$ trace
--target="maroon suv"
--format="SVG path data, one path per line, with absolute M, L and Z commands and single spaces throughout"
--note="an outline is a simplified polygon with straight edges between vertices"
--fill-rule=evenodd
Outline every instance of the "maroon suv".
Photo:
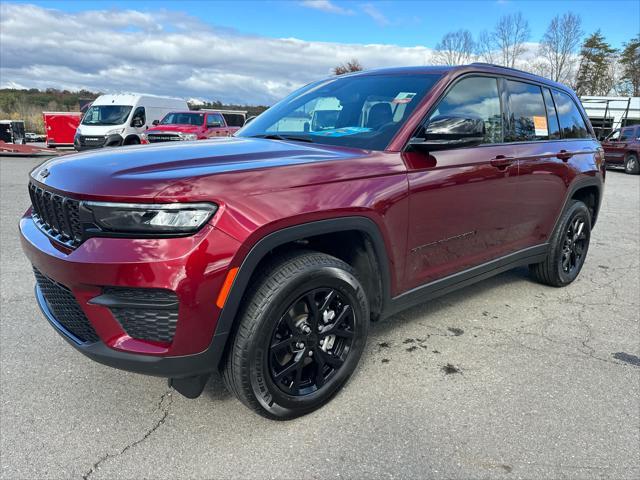
M 481 64 L 458 67 L 424 67 L 377 70 L 325 79 L 303 87 L 252 121 L 232 138 L 97 151 L 51 160 L 32 171 L 29 186 L 32 205 L 20 222 L 23 248 L 36 273 L 36 298 L 47 320 L 73 347 L 94 360 L 117 368 L 169 378 L 172 386 L 188 397 L 198 397 L 211 373 L 220 368 L 229 390 L 253 410 L 271 418 L 289 418 L 310 412 L 328 401 L 353 373 L 364 348 L 370 322 L 518 266 L 529 265 L 535 279 L 557 288 L 573 282 L 583 266 L 603 193 L 604 156 L 575 94 L 564 86 L 520 71 Z
M 601 143 L 604 150 L 607 167 L 623 167 L 626 173 L 633 174 L 640 174 L 640 125 L 632 125 L 614 131 Z

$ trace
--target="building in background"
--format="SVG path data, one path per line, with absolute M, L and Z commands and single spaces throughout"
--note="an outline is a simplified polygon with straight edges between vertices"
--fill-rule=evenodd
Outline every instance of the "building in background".
M 629 125 L 640 124 L 640 97 L 591 96 L 582 96 L 581 101 L 590 120 L 599 139 L 603 139 L 610 134 L 613 130 Z

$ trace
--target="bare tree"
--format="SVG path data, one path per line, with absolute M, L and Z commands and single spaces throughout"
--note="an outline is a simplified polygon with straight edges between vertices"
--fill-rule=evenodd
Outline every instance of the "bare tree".
M 455 32 L 449 32 L 443 36 L 441 40 L 435 47 L 434 59 L 436 63 L 448 65 L 460 65 L 470 63 L 473 57 L 475 46 L 472 35 L 468 30 L 459 30 Z
M 529 39 L 530 31 L 528 22 L 519 11 L 517 14 L 506 15 L 501 17 L 495 27 L 494 34 L 494 39 L 501 54 L 502 65 L 509 67 L 515 67 L 516 61 L 525 51 L 524 43 Z
M 476 43 L 476 54 L 481 61 L 488 63 L 496 63 L 496 43 L 493 35 L 484 29 L 480 34 Z
M 351 72 L 362 71 L 363 67 L 357 59 L 354 58 L 350 60 L 333 68 L 333 73 L 336 75 L 340 75 Z
M 540 48 L 540 53 L 547 64 L 550 78 L 558 82 L 565 82 L 569 81 L 574 69 L 577 59 L 575 53 L 577 48 L 580 44 L 582 35 L 581 24 L 581 18 L 577 15 L 569 12 L 561 16 L 558 15 L 553 18 L 546 31 L 541 41 Z

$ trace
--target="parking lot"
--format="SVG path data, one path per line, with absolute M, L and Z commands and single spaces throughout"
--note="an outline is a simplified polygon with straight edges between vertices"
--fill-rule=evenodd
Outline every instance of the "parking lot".
M 341 478 L 638 478 L 640 474 L 640 242 L 640 177 L 609 171 L 604 202 L 584 269 L 576 282 L 564 289 L 554 289 L 531 282 L 526 269 L 514 270 L 373 325 L 365 354 L 354 377 L 329 405 L 310 415 L 290 422 L 273 422 L 254 415 L 226 392 L 219 377 L 213 378 L 200 398 L 191 401 L 168 389 L 165 380 L 110 369 L 85 359 L 54 332 L 41 315 L 33 299 L 33 274 L 18 242 L 17 221 L 29 203 L 26 186 L 28 172 L 42 159 L 0 158 L 1 198 L 1 314 L 0 332 L 1 388 L 1 478 Z

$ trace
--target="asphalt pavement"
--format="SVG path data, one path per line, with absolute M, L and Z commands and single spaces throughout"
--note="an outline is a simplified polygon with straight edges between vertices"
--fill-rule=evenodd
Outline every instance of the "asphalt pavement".
M 279 478 L 503 478 L 507 479 L 572 478 L 640 479 L 640 177 L 609 171 L 604 202 L 584 269 L 576 282 L 561 290 L 533 283 L 525 269 L 515 270 L 402 313 L 372 326 L 367 349 L 353 378 L 327 406 L 303 418 L 286 422 L 269 421 L 251 413 L 229 394 L 218 377 L 211 379 L 202 397 L 191 401 L 168 389 L 165 380 L 110 369 L 84 358 L 59 337 L 41 316 L 33 297 L 33 274 L 18 242 L 17 221 L 28 205 L 27 174 L 41 159 L 0 158 L 0 262 L 1 272 L 0 371 L 0 479 Z

